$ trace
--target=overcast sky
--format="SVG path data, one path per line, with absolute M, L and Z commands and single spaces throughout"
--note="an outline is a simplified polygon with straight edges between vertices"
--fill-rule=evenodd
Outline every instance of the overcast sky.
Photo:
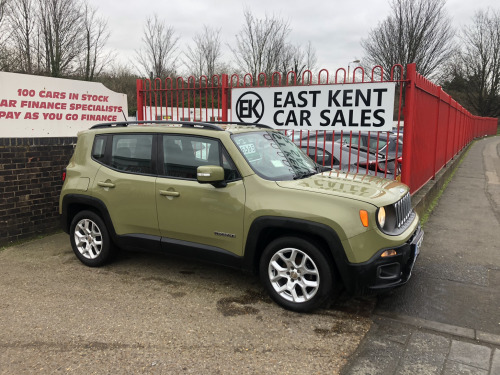
M 289 37 L 291 43 L 305 45 L 309 40 L 316 50 L 317 60 L 317 68 L 325 68 L 332 70 L 347 66 L 349 62 L 363 58 L 363 50 L 359 42 L 368 36 L 369 32 L 390 14 L 389 0 L 356 0 L 334 1 L 305 0 L 301 1 L 281 0 L 184 0 L 177 1 L 139 0 L 88 0 L 92 5 L 98 9 L 98 13 L 107 20 L 111 34 L 107 46 L 117 52 L 118 59 L 125 64 L 133 55 L 135 50 L 140 49 L 144 23 L 147 17 L 156 14 L 174 28 L 180 38 L 179 50 L 184 51 L 186 45 L 191 45 L 194 34 L 202 32 L 204 24 L 213 28 L 220 28 L 225 61 L 232 60 L 232 54 L 227 44 L 235 45 L 235 36 L 241 29 L 244 21 L 243 12 L 247 8 L 258 18 L 263 18 L 265 14 L 278 16 L 288 21 L 292 30 Z M 470 22 L 475 11 L 488 8 L 499 9 L 498 0 L 448 0 L 445 5 L 453 25 L 457 29 Z

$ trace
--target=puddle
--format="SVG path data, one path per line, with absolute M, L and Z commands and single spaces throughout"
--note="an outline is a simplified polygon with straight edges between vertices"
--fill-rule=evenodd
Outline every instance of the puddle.
M 225 316 L 250 315 L 259 313 L 260 310 L 249 305 L 259 302 L 271 303 L 269 297 L 265 294 L 257 292 L 251 290 L 247 290 L 245 294 L 241 296 L 237 297 L 229 297 L 223 298 L 217 302 L 217 309 Z

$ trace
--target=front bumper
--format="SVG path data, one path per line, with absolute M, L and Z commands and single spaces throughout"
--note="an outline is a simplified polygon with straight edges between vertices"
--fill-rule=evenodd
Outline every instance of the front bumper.
M 390 257 L 382 258 L 381 254 L 388 249 L 382 249 L 369 260 L 363 263 L 358 264 L 348 263 L 347 266 L 349 270 L 350 278 L 350 285 L 346 285 L 348 290 L 354 294 L 364 294 L 375 291 L 382 291 L 403 285 L 409 280 L 414 265 L 419 253 L 424 233 L 422 229 L 419 225 L 407 242 L 397 247 L 389 248 L 396 250 L 397 254 Z

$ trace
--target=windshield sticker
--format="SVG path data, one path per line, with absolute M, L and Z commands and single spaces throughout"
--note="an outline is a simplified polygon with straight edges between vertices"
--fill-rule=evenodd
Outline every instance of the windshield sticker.
M 307 177 L 307 176 L 317 172 L 314 162 L 308 157 L 290 140 L 280 133 L 276 132 L 263 132 L 261 133 L 255 133 L 239 134 L 234 136 L 234 140 L 241 153 L 247 160 L 255 171 L 266 178 L 274 180 L 288 180 Z
M 241 150 L 244 155 L 250 162 L 258 160 L 262 157 L 261 156 L 253 143 L 243 145 L 239 146 Z
M 257 160 L 258 160 L 262 157 L 261 156 L 257 150 L 256 146 L 253 142 L 249 142 L 243 138 L 239 138 L 241 139 L 238 139 L 237 144 L 244 156 L 251 162 Z

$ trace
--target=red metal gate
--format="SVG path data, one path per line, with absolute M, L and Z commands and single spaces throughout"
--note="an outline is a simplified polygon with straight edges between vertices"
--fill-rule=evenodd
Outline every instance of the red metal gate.
M 391 67 L 389 82 L 396 82 L 396 95 L 394 109 L 394 128 L 393 135 L 388 132 L 374 134 L 360 132 L 288 130 L 287 135 L 319 162 L 325 164 L 327 153 L 333 154 L 340 151 L 340 166 L 348 159 L 346 172 L 351 173 L 368 173 L 401 180 L 410 186 L 412 194 L 416 192 L 469 143 L 476 137 L 496 134 L 497 119 L 473 116 L 437 86 L 417 73 L 415 64 L 408 64 L 405 77 L 401 64 Z M 315 76 L 308 70 L 298 77 L 292 71 L 285 75 L 274 73 L 270 78 L 263 73 L 254 78 L 249 74 L 241 76 L 234 74 L 230 76 L 224 74 L 211 77 L 202 76 L 198 79 L 192 76 L 186 80 L 182 78 L 173 79 L 137 80 L 137 121 L 154 120 L 216 121 L 232 121 L 230 109 L 232 89 L 238 87 L 312 86 L 316 85 L 384 82 L 384 71 L 381 66 L 377 66 L 367 73 L 359 66 L 351 72 L 338 68 L 332 78 L 325 68 Z M 388 145 L 383 153 L 379 153 L 381 144 L 387 144 L 391 138 L 396 140 L 395 154 L 389 158 Z M 363 150 L 367 159 L 360 163 L 361 143 L 365 138 L 372 139 Z M 341 142 L 330 142 L 326 145 L 327 133 L 332 140 L 339 138 Z M 398 145 L 403 133 L 403 151 Z M 348 150 L 357 149 L 357 153 L 345 152 L 346 146 Z

